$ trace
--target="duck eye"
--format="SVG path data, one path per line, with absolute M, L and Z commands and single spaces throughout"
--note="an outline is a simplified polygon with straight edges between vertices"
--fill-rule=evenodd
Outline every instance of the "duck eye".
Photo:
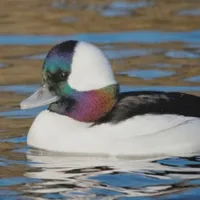
M 65 80 L 66 79 L 68 74 L 65 72 L 61 72 L 60 74 L 60 78 L 63 80 Z

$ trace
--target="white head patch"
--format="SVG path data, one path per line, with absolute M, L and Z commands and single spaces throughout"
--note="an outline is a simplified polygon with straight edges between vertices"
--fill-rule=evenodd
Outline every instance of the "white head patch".
M 79 42 L 76 47 L 75 50 L 74 55 L 72 60 L 71 73 L 68 79 L 68 82 L 71 88 L 75 89 L 79 91 L 86 91 L 99 89 L 107 86 L 112 84 L 116 84 L 117 83 L 115 79 L 110 65 L 109 62 L 101 50 L 97 47 L 89 43 L 83 42 Z

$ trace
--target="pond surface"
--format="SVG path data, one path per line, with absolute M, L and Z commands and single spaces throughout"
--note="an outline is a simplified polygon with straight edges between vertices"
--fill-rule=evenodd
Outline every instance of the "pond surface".
M 36 115 L 46 107 L 29 110 L 19 110 L 19 102 L 37 89 L 40 83 L 42 62 L 47 52 L 54 44 L 71 39 L 84 40 L 96 44 L 103 50 L 110 61 L 122 91 L 138 90 L 149 90 L 180 91 L 200 95 L 200 1 L 181 0 L 174 1 L 162 0 L 136 0 L 128 1 L 116 0 L 86 1 L 48 0 L 44 1 L 40 0 L 31 1 L 27 0 L 2 0 L 0 8 L 0 121 L 0 147 L 1 151 L 0 160 L 0 199 L 36 199 L 40 200 L 51 199 L 112 199 L 123 200 L 135 199 L 139 200 L 160 199 L 200 199 L 200 159 L 198 155 L 191 157 L 183 157 L 144 159 L 126 159 L 91 157 L 81 157 L 63 154 L 52 153 L 30 148 L 26 144 L 26 138 L 27 132 Z

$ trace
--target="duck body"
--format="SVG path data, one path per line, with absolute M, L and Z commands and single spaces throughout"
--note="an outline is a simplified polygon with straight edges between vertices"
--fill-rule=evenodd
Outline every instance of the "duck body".
M 105 116 L 95 122 L 89 123 L 80 122 L 71 118 L 46 110 L 40 113 L 35 120 L 28 134 L 28 144 L 35 147 L 53 151 L 81 154 L 94 154 L 108 156 L 132 156 L 136 157 L 161 156 L 172 156 L 194 154 L 200 152 L 200 127 L 199 108 L 197 107 L 200 102 L 200 98 L 195 96 L 181 93 L 147 92 L 134 92 L 120 93 L 119 100 L 115 107 Z
M 107 59 L 98 47 L 85 42 L 71 41 L 67 41 L 53 47 L 47 55 L 44 61 L 42 72 L 42 86 L 32 95 L 21 103 L 21 108 L 24 109 L 36 107 L 49 104 L 49 106 L 47 110 L 41 112 L 34 121 L 28 133 L 27 141 L 28 145 L 38 148 L 50 151 L 63 152 L 73 154 L 78 154 L 114 156 L 132 156 L 136 157 L 163 156 L 169 155 L 174 156 L 181 156 L 200 153 L 200 97 L 192 95 L 176 92 L 156 92 L 152 91 L 130 92 L 120 92 L 118 83 L 115 79 L 110 65 Z

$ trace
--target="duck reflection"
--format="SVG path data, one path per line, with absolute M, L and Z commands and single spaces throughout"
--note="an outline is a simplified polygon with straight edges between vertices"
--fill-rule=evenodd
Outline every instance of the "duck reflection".
M 196 180 L 200 178 L 200 162 L 199 157 L 179 158 L 140 158 L 135 159 L 127 158 L 101 157 L 89 156 L 80 156 L 52 153 L 44 151 L 31 149 L 27 154 L 27 157 L 29 161 L 30 168 L 31 170 L 24 175 L 30 178 L 36 178 L 42 181 L 38 183 L 34 183 L 31 187 L 25 189 L 28 196 L 28 194 L 39 196 L 44 198 L 53 197 L 57 199 L 61 198 L 80 199 L 96 198 L 101 199 L 116 199 L 126 197 L 165 197 L 165 199 L 169 196 L 178 193 L 185 193 L 190 189 L 194 189 L 200 187 L 200 181 Z

